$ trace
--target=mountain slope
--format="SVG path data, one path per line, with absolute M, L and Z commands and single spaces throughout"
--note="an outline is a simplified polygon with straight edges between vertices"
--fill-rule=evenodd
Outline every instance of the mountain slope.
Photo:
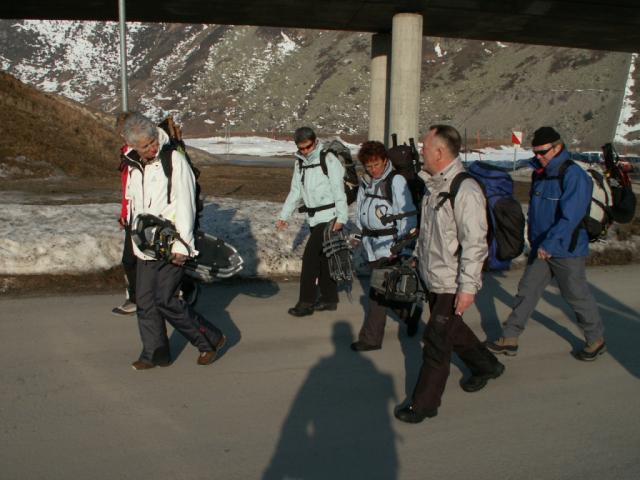
M 75 102 L 50 94 L 45 94 L 33 87 L 24 84 L 6 73 L 0 72 L 0 125 L 2 125 L 3 141 L 0 145 L 0 178 L 20 179 L 64 176 L 103 177 L 106 171 L 113 172 L 115 168 L 114 159 L 120 143 L 114 131 L 106 125 L 105 117 L 95 113 Z
M 179 117 L 190 136 L 212 135 L 230 128 L 233 133 L 264 132 L 287 134 L 301 124 L 310 124 L 327 133 L 367 135 L 368 121 L 370 34 L 212 25 L 144 24 L 128 24 L 128 44 L 131 107 L 158 118 L 169 112 Z M 482 137 L 508 141 L 512 129 L 525 130 L 525 136 L 541 124 L 554 124 L 575 147 L 594 148 L 614 138 L 624 98 L 626 102 L 625 129 L 618 141 L 640 141 L 639 88 L 626 88 L 630 79 L 640 85 L 640 67 L 629 78 L 630 54 L 424 37 L 423 44 L 423 70 L 420 106 L 421 125 L 447 121 L 466 131 L 470 138 Z M 25 82 L 49 92 L 60 93 L 100 110 L 113 113 L 120 109 L 117 24 L 113 23 L 16 21 L 0 20 L 0 67 Z

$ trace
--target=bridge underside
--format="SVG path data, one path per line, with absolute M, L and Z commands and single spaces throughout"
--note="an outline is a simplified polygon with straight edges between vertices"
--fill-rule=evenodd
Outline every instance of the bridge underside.
M 128 0 L 126 8 L 129 21 L 228 24 L 375 32 L 390 32 L 394 15 L 398 13 L 418 13 L 423 15 L 423 34 L 429 36 L 475 39 L 617 51 L 636 52 L 640 49 L 640 5 L 637 0 L 474 0 L 317 0 L 306 2 L 290 0 Z M 4 1 L 0 6 L 0 18 L 17 19 L 118 20 L 118 0 L 22 0 L 18 1 Z

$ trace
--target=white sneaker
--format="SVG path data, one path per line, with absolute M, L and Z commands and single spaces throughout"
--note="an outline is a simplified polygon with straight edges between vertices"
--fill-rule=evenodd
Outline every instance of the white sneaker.
M 121 306 L 117 307 L 112 310 L 112 314 L 119 316 L 125 316 L 135 314 L 137 310 L 136 304 L 132 302 L 127 299 Z

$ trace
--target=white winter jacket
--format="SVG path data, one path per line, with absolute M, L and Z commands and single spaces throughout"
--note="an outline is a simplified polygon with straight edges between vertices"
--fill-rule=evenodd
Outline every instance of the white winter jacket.
M 159 156 L 162 146 L 169 143 L 168 135 L 158 127 L 159 149 L 157 158 L 140 168 L 129 166 L 129 177 L 126 188 L 126 197 L 129 201 L 130 217 L 135 221 L 136 216 L 145 213 L 151 214 L 170 220 L 175 225 L 180 237 L 190 246 L 190 253 L 185 246 L 178 241 L 172 246 L 172 253 L 179 253 L 194 256 L 198 253 L 195 249 L 193 232 L 196 212 L 195 183 L 195 177 L 192 170 L 183 154 L 176 150 L 172 151 L 172 182 L 170 203 L 167 203 L 167 194 L 168 180 L 163 170 Z M 141 252 L 134 243 L 133 248 L 136 256 L 144 260 L 153 259 Z
M 439 193 L 444 192 L 449 193 L 451 182 L 457 174 L 464 171 L 464 167 L 458 158 L 442 171 L 433 176 L 422 170 L 419 175 L 425 182 L 427 190 L 422 202 L 420 233 L 415 253 L 419 263 L 419 271 L 429 291 L 435 293 L 455 293 L 459 291 L 475 295 L 482 285 L 482 267 L 488 253 L 487 234 L 486 200 L 480 186 L 476 181 L 469 179 L 462 182 L 455 199 L 455 212 L 448 198 L 437 211 L 436 208 L 442 199 Z
M 314 226 L 320 223 L 329 222 L 335 217 L 339 223 L 346 224 L 348 220 L 348 208 L 343 179 L 345 171 L 343 166 L 339 159 L 331 153 L 326 154 L 327 175 L 325 175 L 320 167 L 320 155 L 323 145 L 319 143 L 314 151 L 306 157 L 297 152 L 294 164 L 294 170 L 289 193 L 280 212 L 279 219 L 286 221 L 297 208 L 302 200 L 305 206 L 309 208 L 314 208 L 334 203 L 335 207 L 319 211 L 312 215 L 307 215 L 309 225 Z M 314 168 L 305 168 L 302 172 L 299 167 L 299 159 L 305 167 L 318 165 Z
M 377 213 L 392 215 L 410 212 L 416 210 L 406 179 L 400 174 L 395 174 L 391 180 L 387 179 L 392 173 L 393 168 L 390 161 L 380 179 L 372 179 L 367 173 L 362 177 L 357 198 L 356 226 L 361 230 L 365 228 L 372 230 L 387 229 L 394 226 L 397 230 L 396 235 L 387 235 L 379 237 L 363 236 L 362 244 L 369 262 L 391 256 L 390 249 L 396 239 L 407 235 L 416 225 L 416 215 L 399 219 L 390 224 L 383 225 Z M 383 188 L 385 183 L 391 181 L 391 200 L 383 198 L 387 195 Z

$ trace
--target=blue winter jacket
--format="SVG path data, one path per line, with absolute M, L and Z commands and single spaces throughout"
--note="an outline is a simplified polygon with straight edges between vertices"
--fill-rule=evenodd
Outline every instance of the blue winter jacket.
M 331 153 L 326 154 L 327 175 L 325 175 L 320 166 L 320 152 L 323 146 L 319 142 L 317 146 L 307 157 L 297 152 L 294 166 L 294 170 L 289 193 L 280 212 L 279 219 L 286 221 L 299 206 L 302 201 L 306 207 L 313 208 L 335 203 L 335 207 L 315 212 L 314 216 L 308 215 L 308 221 L 311 226 L 330 221 L 335 217 L 339 223 L 346 224 L 348 220 L 348 208 L 343 179 L 345 170 L 339 159 Z M 299 160 L 302 160 L 303 166 L 312 168 L 299 169 Z
M 540 246 L 553 257 L 580 257 L 588 255 L 588 237 L 585 228 L 579 228 L 574 250 L 569 249 L 576 229 L 581 223 L 589 208 L 592 196 L 592 180 L 586 172 L 578 166 L 570 166 L 565 170 L 563 188 L 558 177 L 561 165 L 569 159 L 569 153 L 564 148 L 560 154 L 553 158 L 546 167 L 542 167 L 537 158 L 531 161 L 534 170 L 530 193 L 530 202 L 528 214 L 528 235 L 531 248 L 531 257 L 535 257 Z
M 406 179 L 400 174 L 394 174 L 391 186 L 392 201 L 373 197 L 367 197 L 367 194 L 384 197 L 383 185 L 393 170 L 389 161 L 381 179 L 373 179 L 368 175 L 363 176 L 357 196 L 357 207 L 356 224 L 359 229 L 366 228 L 372 230 L 378 230 L 391 228 L 395 226 L 397 230 L 396 238 L 404 236 L 412 229 L 416 227 L 416 216 L 411 216 L 396 220 L 394 223 L 383 225 L 376 212 L 377 210 L 381 215 L 388 214 L 392 215 L 409 212 L 416 210 Z M 377 237 L 363 236 L 362 243 L 369 262 L 392 255 L 390 249 L 395 240 L 393 235 Z

